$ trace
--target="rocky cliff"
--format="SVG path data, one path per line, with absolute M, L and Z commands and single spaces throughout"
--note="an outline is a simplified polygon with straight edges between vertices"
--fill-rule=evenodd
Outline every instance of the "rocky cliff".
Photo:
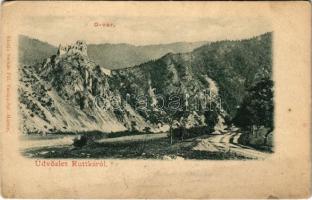
M 107 132 L 125 130 L 153 131 L 154 132 L 167 130 L 171 126 L 190 128 L 195 127 L 206 127 L 207 131 L 220 130 L 224 127 L 224 121 L 233 118 L 246 93 L 247 86 L 252 85 L 262 78 L 267 77 L 271 78 L 272 68 L 271 53 L 271 34 L 269 33 L 251 39 L 239 41 L 223 41 L 211 43 L 200 47 L 188 53 L 169 53 L 157 59 L 130 68 L 115 70 L 106 70 L 89 58 L 87 44 L 81 40 L 71 45 L 60 45 L 55 55 L 49 57 L 40 63 L 20 67 L 20 103 L 24 133 L 43 132 L 70 132 L 97 130 Z
M 48 58 L 42 63 L 31 66 L 25 66 L 20 69 L 21 78 L 20 93 L 21 111 L 24 121 L 23 126 L 24 132 L 52 132 L 83 131 L 98 130 L 107 132 L 125 130 L 129 128 L 129 122 L 136 121 L 139 130 L 148 126 L 142 117 L 138 115 L 124 102 L 121 109 L 128 113 L 121 115 L 117 115 L 118 110 L 108 104 L 112 103 L 106 100 L 113 99 L 120 103 L 120 96 L 118 91 L 111 89 L 108 83 L 109 77 L 101 68 L 88 58 L 86 43 L 79 41 L 72 45 L 66 46 L 60 45 L 57 54 Z

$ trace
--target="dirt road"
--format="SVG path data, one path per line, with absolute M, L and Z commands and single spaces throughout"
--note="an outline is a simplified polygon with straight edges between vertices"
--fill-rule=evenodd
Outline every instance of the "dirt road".
M 86 155 L 98 157 L 104 157 L 133 158 L 133 156 L 140 156 L 144 155 L 148 158 L 157 158 L 172 155 L 178 155 L 187 159 L 227 159 L 240 158 L 263 159 L 267 158 L 270 154 L 256 150 L 250 147 L 244 146 L 238 143 L 238 139 L 242 134 L 238 132 L 228 132 L 228 133 L 217 135 L 204 135 L 197 138 L 192 138 L 181 141 L 177 141 L 171 146 L 166 138 L 168 138 L 167 133 L 135 135 L 112 138 L 104 138 L 95 140 L 95 146 L 73 149 L 72 143 L 75 136 L 61 136 L 35 137 L 31 139 L 25 139 L 20 141 L 22 149 L 26 156 L 33 157 L 43 157 L 47 158 L 52 157 L 62 157 L 65 155 L 69 157 L 82 157 Z
M 228 152 L 233 152 L 243 156 L 248 157 L 254 159 L 264 159 L 266 158 L 271 154 L 259 151 L 247 146 L 242 145 L 238 143 L 238 140 L 241 134 L 242 133 L 235 132 L 237 133 L 228 133 L 217 135 L 213 135 L 207 138 L 203 139 L 197 139 L 198 143 L 193 149 L 194 150 L 202 151 L 215 152 L 221 152 L 219 151 Z

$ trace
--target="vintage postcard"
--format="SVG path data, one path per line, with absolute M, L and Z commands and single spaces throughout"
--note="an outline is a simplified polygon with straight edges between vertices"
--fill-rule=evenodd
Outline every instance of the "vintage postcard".
M 3 197 L 14 198 L 307 198 L 311 195 L 311 25 L 311 5 L 307 2 L 149 2 L 22 1 L 17 2 L 3 2 L 1 9 L 1 188 Z

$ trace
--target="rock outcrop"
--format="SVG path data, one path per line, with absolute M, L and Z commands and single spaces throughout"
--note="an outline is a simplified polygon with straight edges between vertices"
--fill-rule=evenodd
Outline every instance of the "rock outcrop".
M 57 55 L 60 56 L 66 54 L 79 54 L 83 56 L 87 56 L 87 45 L 85 41 L 80 40 L 75 43 L 76 44 L 70 45 L 64 45 L 64 46 L 60 44 L 58 50 Z
M 112 90 L 108 83 L 109 76 L 97 65 L 89 59 L 86 53 L 88 48 L 84 42 L 78 41 L 73 45 L 65 46 L 60 46 L 58 53 L 45 60 L 44 63 L 33 66 L 25 66 L 20 69 L 21 79 L 20 94 L 21 110 L 24 122 L 23 125 L 24 132 L 71 132 L 97 130 L 110 132 L 130 129 L 131 121 L 135 121 L 137 125 L 136 129 L 140 130 L 149 125 L 125 103 L 119 109 L 124 111 L 121 114 L 116 108 L 111 105 L 111 98 L 121 103 L 121 98 L 117 90 Z

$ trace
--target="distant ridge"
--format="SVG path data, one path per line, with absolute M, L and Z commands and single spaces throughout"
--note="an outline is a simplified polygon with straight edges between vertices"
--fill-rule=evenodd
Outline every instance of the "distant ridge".
M 19 58 L 19 62 L 25 65 L 31 65 L 35 63 L 40 63 L 44 61 L 44 60 L 57 52 L 57 48 L 54 46 L 46 42 L 41 41 L 37 39 L 34 39 L 24 35 L 20 35 L 19 38 L 19 53 L 18 51 Z
M 118 69 L 130 67 L 146 62 L 153 59 L 157 59 L 170 52 L 175 53 L 184 53 L 192 51 L 192 50 L 201 46 L 208 42 L 178 42 L 176 43 L 165 44 L 137 46 L 129 44 L 94 44 L 88 45 L 88 54 L 90 58 L 102 66 L 111 69 Z
M 120 69 L 134 66 L 146 62 L 150 60 L 157 59 L 170 52 L 175 53 L 182 53 L 189 52 L 207 43 L 208 42 L 174 42 L 176 43 L 162 44 L 157 44 L 138 46 L 130 44 L 123 43 L 115 44 L 106 43 L 102 44 L 88 44 L 88 54 L 90 58 L 102 67 L 108 69 Z M 20 63 L 29 65 L 30 64 L 38 63 L 43 62 L 44 59 L 56 53 L 58 48 L 52 45 L 30 37 L 24 35 L 20 35 L 19 40 L 19 59 Z

